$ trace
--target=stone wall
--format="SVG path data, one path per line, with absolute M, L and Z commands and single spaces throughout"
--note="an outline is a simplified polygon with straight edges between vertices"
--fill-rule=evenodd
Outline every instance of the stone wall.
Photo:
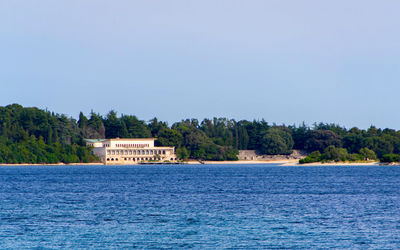
M 276 160 L 295 159 L 301 159 L 307 156 L 308 155 L 304 152 L 299 150 L 293 150 L 292 154 L 288 155 L 261 155 L 257 154 L 255 150 L 239 150 L 238 160 L 248 160 L 246 161 L 252 160 L 256 161 L 257 160 Z

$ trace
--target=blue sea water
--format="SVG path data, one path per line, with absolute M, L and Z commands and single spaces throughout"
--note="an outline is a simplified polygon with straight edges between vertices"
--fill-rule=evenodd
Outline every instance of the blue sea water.
M 97 249 L 124 248 L 200 248 L 204 249 L 227 248 L 361 248 L 400 249 L 400 167 L 390 166 L 364 166 L 360 167 L 338 166 L 286 167 L 274 165 L 204 165 L 198 166 L 180 165 L 176 166 L 56 166 L 0 167 L 0 248 L 93 248 Z

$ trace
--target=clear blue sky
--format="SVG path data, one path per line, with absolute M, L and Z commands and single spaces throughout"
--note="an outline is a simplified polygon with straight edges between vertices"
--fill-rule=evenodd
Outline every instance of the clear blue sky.
M 104 114 L 113 109 L 120 113 L 137 115 L 141 119 L 147 120 L 155 116 L 170 123 L 185 118 L 202 118 L 223 117 L 239 119 L 264 119 L 269 122 L 291 124 L 296 123 L 333 122 L 349 127 L 356 126 L 365 128 L 371 125 L 400 129 L 400 14 L 400 1 L 343 0 L 327 1 L 279 1 L 190 0 L 170 1 L 80 1 L 57 1 L 49 0 L 33 1 L 8 0 L 0 2 L 0 106 L 16 103 L 26 106 L 35 106 L 76 117 L 80 110 L 87 114 L 92 110 Z

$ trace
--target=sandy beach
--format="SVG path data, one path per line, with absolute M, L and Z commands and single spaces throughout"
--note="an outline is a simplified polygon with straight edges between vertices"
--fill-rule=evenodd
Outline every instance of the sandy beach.
M 244 165 L 265 164 L 277 164 L 281 166 L 372 166 L 385 165 L 378 162 L 357 162 L 353 163 L 347 162 L 339 162 L 323 163 L 319 162 L 303 164 L 299 164 L 297 159 L 293 159 L 289 160 L 260 160 L 246 161 L 242 160 L 236 161 L 205 161 L 201 162 L 194 160 L 190 160 L 183 163 L 186 165 L 200 165 L 204 164 L 215 165 Z M 2 166 L 94 166 L 98 166 L 105 165 L 102 163 L 71 163 L 67 164 L 63 163 L 51 164 L 35 164 L 23 163 L 21 164 L 0 164 L 0 168 Z M 400 165 L 400 163 L 394 163 L 392 164 L 386 164 L 389 165 Z
M 298 160 L 255 160 L 251 161 L 239 160 L 237 161 L 201 161 L 205 164 L 233 164 L 237 165 L 244 164 L 294 164 L 298 163 Z M 194 160 L 189 160 L 188 162 L 184 162 L 191 165 L 196 165 L 203 164 L 198 161 Z
M 348 162 L 337 162 L 325 163 L 317 162 L 313 163 L 299 164 L 298 161 L 295 163 L 288 162 L 281 165 L 284 166 L 369 166 L 380 165 L 380 163 L 378 162 L 356 162 L 352 163 Z
M 66 165 L 70 166 L 79 165 L 79 166 L 84 165 L 90 166 L 91 165 L 105 165 L 102 163 L 70 163 L 68 164 L 64 163 L 60 163 L 42 164 L 35 164 L 29 163 L 11 164 L 2 164 L 4 163 L 0 164 L 0 168 L 2 166 L 65 166 L 63 165 L 68 166 Z
M 380 165 L 380 163 L 378 162 L 356 162 L 352 163 L 348 162 L 337 162 L 323 163 L 319 162 L 303 164 L 299 164 L 299 160 L 295 159 L 291 159 L 293 160 L 281 160 L 259 161 L 204 161 L 204 164 L 258 164 L 278 164 L 282 166 L 369 166 Z M 189 161 L 188 164 L 201 164 L 197 161 Z

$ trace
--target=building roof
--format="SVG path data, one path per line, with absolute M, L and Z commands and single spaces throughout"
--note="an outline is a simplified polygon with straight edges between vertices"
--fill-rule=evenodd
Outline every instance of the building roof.
M 83 139 L 87 142 L 92 142 L 93 143 L 98 142 L 102 142 L 106 140 L 107 139 Z
M 156 140 L 156 138 L 109 138 L 111 139 L 107 139 L 105 140 L 121 141 L 126 141 L 139 140 L 137 141 L 150 140 L 148 141 Z
M 147 140 L 152 141 L 158 139 L 156 138 L 111 138 L 109 139 L 85 139 L 85 141 L 90 142 L 97 142 L 112 141 L 110 140 L 115 141 L 130 141 L 134 140 L 141 141 L 145 140 L 145 141 Z

